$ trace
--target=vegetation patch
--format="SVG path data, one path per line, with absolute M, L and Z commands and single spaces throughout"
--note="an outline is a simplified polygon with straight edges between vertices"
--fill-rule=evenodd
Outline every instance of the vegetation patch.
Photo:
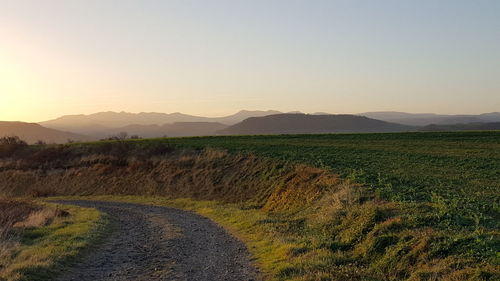
M 97 239 L 97 234 L 103 230 L 105 225 L 105 219 L 95 210 L 69 206 L 55 206 L 51 204 L 27 201 L 0 199 L 0 219 L 2 223 L 0 229 L 1 234 L 0 239 L 0 280 L 51 280 L 61 269 L 75 261 L 81 252 Z
M 217 137 L 114 141 L 56 146 L 28 146 L 0 160 L 0 192 L 7 195 L 20 196 L 89 196 L 93 199 L 120 200 L 171 206 L 195 211 L 211 218 L 232 231 L 245 241 L 270 280 L 496 280 L 500 278 L 499 184 L 500 168 L 500 132 L 460 132 L 456 133 L 420 133 Z

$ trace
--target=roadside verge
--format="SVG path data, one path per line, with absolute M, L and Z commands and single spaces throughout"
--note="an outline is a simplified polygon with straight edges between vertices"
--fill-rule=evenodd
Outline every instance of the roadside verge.
M 50 222 L 37 226 L 30 223 L 38 218 L 30 215 L 25 222 L 21 222 L 20 226 L 14 228 L 8 238 L 3 238 L 0 257 L 0 280 L 16 281 L 21 280 L 50 280 L 65 268 L 78 261 L 81 256 L 94 245 L 97 245 L 101 238 L 108 228 L 106 216 L 93 209 L 73 206 L 55 206 L 49 203 L 40 203 L 44 210 L 55 209 L 65 214 L 55 217 Z

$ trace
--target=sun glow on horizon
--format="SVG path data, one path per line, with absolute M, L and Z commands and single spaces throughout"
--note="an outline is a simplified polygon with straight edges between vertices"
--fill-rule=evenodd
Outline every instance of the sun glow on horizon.
M 500 4 L 479 0 L 473 4 L 467 1 L 400 3 L 387 2 L 358 4 L 316 0 L 309 2 L 267 1 L 237 2 L 222 0 L 212 0 L 191 5 L 181 1 L 144 2 L 96 1 L 0 1 L 0 120 L 42 121 L 69 114 L 87 114 L 104 111 L 153 112 L 181 112 L 194 115 L 219 116 L 232 114 L 242 109 L 342 113 L 357 113 L 371 111 L 433 112 L 447 114 L 474 114 L 500 110 L 499 86 L 500 66 L 500 22 L 495 11 L 500 10 Z

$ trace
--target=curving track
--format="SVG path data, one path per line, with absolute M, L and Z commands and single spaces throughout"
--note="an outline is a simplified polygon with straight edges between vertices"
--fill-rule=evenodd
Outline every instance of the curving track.
M 152 280 L 221 281 L 225 280 L 232 281 L 258 280 L 258 271 L 252 266 L 250 256 L 244 244 L 233 237 L 218 225 L 206 218 L 193 213 L 171 208 L 125 203 L 97 201 L 56 201 L 56 203 L 68 204 L 95 208 L 109 215 L 113 230 L 96 252 L 87 255 L 83 260 L 61 276 L 55 280 L 62 281 L 74 280 L 83 281 L 126 281 L 130 280 L 139 281 Z

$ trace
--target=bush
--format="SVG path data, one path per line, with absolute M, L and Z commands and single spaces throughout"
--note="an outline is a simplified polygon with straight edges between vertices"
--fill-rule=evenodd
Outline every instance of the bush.
M 42 168 L 40 167 L 51 169 L 59 168 L 63 167 L 68 162 L 71 157 L 71 150 L 66 146 L 56 146 L 52 147 L 46 147 L 42 149 L 35 149 L 27 156 L 23 159 L 26 159 L 26 166 L 33 168 Z
M 15 153 L 29 146 L 28 145 L 27 143 L 16 136 L 6 136 L 1 138 L 0 139 L 0 157 L 9 157 L 13 155 Z

